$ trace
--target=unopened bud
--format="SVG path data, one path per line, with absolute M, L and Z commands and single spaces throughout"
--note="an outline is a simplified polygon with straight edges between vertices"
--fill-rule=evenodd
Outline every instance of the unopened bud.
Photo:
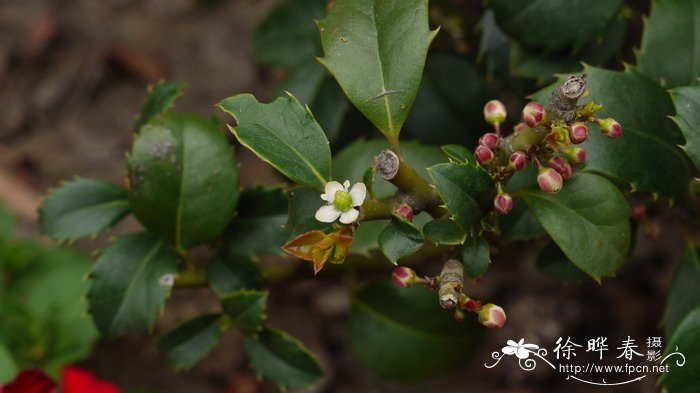
M 522 123 L 518 123 L 515 127 L 514 125 L 514 132 L 517 133 L 518 133 L 526 129 L 530 129 L 529 128 L 526 123 L 520 122 Z
M 494 133 L 485 133 L 478 141 L 479 145 L 484 146 L 491 149 L 495 149 L 498 145 L 499 141 L 499 137 Z
M 392 279 L 393 283 L 399 287 L 404 288 L 410 287 L 414 285 L 419 282 L 419 278 L 414 270 L 407 267 L 400 266 L 394 269 L 392 273 Z
M 573 147 L 566 149 L 562 150 L 561 152 L 571 164 L 580 164 L 586 162 L 586 152 L 583 148 L 577 147 Z
M 607 118 L 605 119 L 595 119 L 595 123 L 596 122 L 600 128 L 602 133 L 607 137 L 611 139 L 615 139 L 621 136 L 622 132 L 622 128 L 620 124 L 615 120 L 611 118 Z
M 587 127 L 584 123 L 580 122 L 574 122 L 570 127 L 569 133 L 570 139 L 573 144 L 579 144 L 584 142 L 588 137 L 588 131 Z
M 647 209 L 645 205 L 641 204 L 638 204 L 633 206 L 632 211 L 632 219 L 635 221 L 640 222 L 645 220 L 648 218 L 647 213 Z
M 539 171 L 537 178 L 538 185 L 543 192 L 550 193 L 554 194 L 559 192 L 563 185 L 563 180 L 560 174 L 556 170 L 552 168 L 542 167 Z
M 524 108 L 522 112 L 522 120 L 530 127 L 535 127 L 541 124 L 545 121 L 545 112 L 544 108 L 540 103 L 536 102 L 529 102 Z
M 506 318 L 506 314 L 502 308 L 494 304 L 489 303 L 483 306 L 479 313 L 478 317 L 479 323 L 489 328 L 501 328 L 505 324 Z
M 412 207 L 407 204 L 402 204 L 400 207 L 395 210 L 395 214 L 401 217 L 407 221 L 412 222 L 413 218 L 414 217 Z
M 508 194 L 504 193 L 495 196 L 493 204 L 496 211 L 501 214 L 507 214 L 511 211 L 513 206 L 513 202 L 512 197 Z
M 505 120 L 506 116 L 506 109 L 503 103 L 497 100 L 493 100 L 486 103 L 483 110 L 485 119 L 488 124 L 493 125 L 500 124 Z
M 481 146 L 480 144 L 475 150 L 474 154 L 475 158 L 479 163 L 483 164 L 487 164 L 491 162 L 494 158 L 494 154 L 492 150 L 485 146 Z
M 515 151 L 509 158 L 509 167 L 516 171 L 520 171 L 520 170 L 524 169 L 528 162 L 528 156 L 525 152 L 521 151 Z
M 559 173 L 564 181 L 568 180 L 573 174 L 573 170 L 570 164 L 565 160 L 561 157 L 555 156 L 548 161 L 548 165 Z
M 455 321 L 460 322 L 464 321 L 465 317 L 465 313 L 459 309 L 455 309 L 454 316 Z

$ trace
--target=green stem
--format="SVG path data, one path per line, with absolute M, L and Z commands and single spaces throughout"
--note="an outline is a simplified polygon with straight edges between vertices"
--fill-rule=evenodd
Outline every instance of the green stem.
M 205 269 L 201 268 L 195 268 L 193 267 L 179 272 L 175 280 L 174 285 L 175 288 L 186 288 L 206 286 L 208 284 L 207 273 Z

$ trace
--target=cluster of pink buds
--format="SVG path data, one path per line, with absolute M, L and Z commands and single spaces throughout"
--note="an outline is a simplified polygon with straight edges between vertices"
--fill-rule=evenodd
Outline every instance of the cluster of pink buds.
M 586 122 L 597 124 L 604 136 L 614 139 L 620 136 L 622 132 L 621 125 L 612 118 L 600 119 L 592 115 L 603 107 L 593 102 L 576 108 L 576 113 L 569 120 L 570 124 L 561 119 L 548 119 L 546 107 L 537 102 L 530 102 L 521 111 L 521 122 L 515 126 L 513 135 L 506 137 L 501 135 L 501 125 L 506 119 L 506 108 L 500 101 L 492 100 L 484 106 L 484 115 L 486 122 L 493 126 L 494 131 L 482 135 L 474 152 L 475 160 L 489 171 L 497 184 L 497 193 L 493 203 L 495 211 L 501 214 L 506 214 L 511 211 L 513 203 L 511 196 L 504 192 L 503 185 L 513 172 L 523 170 L 529 162 L 534 162 L 538 168 L 537 182 L 541 190 L 548 193 L 557 193 L 562 189 L 564 182 L 573 176 L 573 165 L 583 164 L 586 159 L 586 151 L 580 147 L 576 146 L 586 141 L 590 133 Z M 533 144 L 525 144 L 522 140 L 539 140 Z M 531 137 L 518 135 L 522 133 L 530 133 Z M 515 150 L 522 145 L 522 150 Z

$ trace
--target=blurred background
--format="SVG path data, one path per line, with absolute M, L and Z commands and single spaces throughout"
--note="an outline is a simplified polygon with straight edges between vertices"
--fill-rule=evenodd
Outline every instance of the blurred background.
M 286 62 L 282 49 L 274 48 L 275 35 L 262 32 L 259 41 L 268 51 L 254 47 L 256 32 L 280 0 L 0 0 L 0 200 L 18 223 L 14 239 L 30 239 L 44 247 L 54 247 L 49 240 L 38 236 L 35 211 L 43 195 L 62 179 L 93 177 L 123 185 L 125 173 L 124 153 L 131 147 L 133 121 L 143 102 L 147 85 L 162 79 L 186 83 L 186 94 L 177 102 L 177 110 L 225 118 L 214 106 L 223 98 L 247 91 L 266 101 L 275 97 L 281 86 L 302 89 L 305 83 L 286 79 L 303 60 Z M 353 353 L 347 339 L 348 292 L 339 276 L 313 277 L 311 270 L 272 289 L 269 305 L 270 323 L 292 333 L 317 354 L 327 376 L 307 392 L 390 392 L 496 392 L 585 392 L 589 386 L 564 380 L 560 374 L 543 369 L 528 373 L 507 362 L 492 370 L 482 366 L 510 339 L 524 338 L 553 347 L 558 336 L 584 339 L 602 334 L 615 343 L 629 335 L 640 340 L 650 336 L 663 336 L 659 323 L 674 268 L 683 253 L 683 241 L 667 218 L 673 209 L 653 218 L 662 230 L 651 242 L 640 225 L 631 258 L 616 277 L 598 285 L 590 280 L 562 282 L 534 269 L 539 244 L 525 243 L 496 254 L 489 275 L 471 287 L 472 293 L 500 304 L 508 311 L 508 322 L 502 330 L 484 332 L 481 344 L 469 363 L 451 376 L 411 385 L 381 380 L 364 368 Z M 486 129 L 481 114 L 482 104 L 496 96 L 516 112 L 526 96 L 552 80 L 548 75 L 529 72 L 526 63 L 518 63 L 510 43 L 478 1 L 431 1 L 431 24 L 443 26 L 429 58 L 423 89 L 405 131 L 408 138 L 436 144 L 454 142 L 470 146 Z M 75 363 L 116 384 L 125 392 L 238 392 L 275 392 L 273 387 L 256 381 L 242 353 L 242 338 L 232 331 L 202 363 L 188 371 L 176 372 L 168 366 L 150 334 L 134 335 L 112 340 L 96 340 L 94 348 L 78 358 Z M 649 13 L 648 1 L 631 1 L 619 13 L 624 23 L 611 54 L 590 61 L 618 70 L 633 57 L 633 48 L 639 45 L 643 16 Z M 153 333 L 157 334 L 190 317 L 218 307 L 218 299 L 206 289 L 175 290 Z M 379 135 L 345 102 L 339 102 L 340 119 L 329 118 L 324 128 L 337 130 L 332 141 L 335 152 L 360 136 L 375 137 Z M 278 184 L 283 181 L 249 152 L 237 146 L 243 186 L 254 184 Z M 303 13 L 297 16 L 299 36 L 316 34 L 312 19 L 323 17 L 323 4 L 318 15 Z M 653 377 L 615 392 L 657 392 Z M 567 63 L 551 71 L 575 71 L 583 55 L 566 53 Z M 448 113 L 428 110 L 436 99 L 454 99 L 455 105 Z M 107 236 L 76 244 L 86 253 L 107 243 Z M 140 226 L 132 217 L 111 231 L 115 234 L 132 232 Z M 388 275 L 389 265 L 376 274 Z M 288 51 L 305 53 L 303 47 Z M 451 83 L 457 91 L 444 90 Z

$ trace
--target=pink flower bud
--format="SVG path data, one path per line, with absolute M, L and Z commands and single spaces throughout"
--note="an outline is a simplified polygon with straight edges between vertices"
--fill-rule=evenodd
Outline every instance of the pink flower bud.
M 407 267 L 402 266 L 394 269 L 392 273 L 392 279 L 393 283 L 399 287 L 405 288 L 410 287 L 416 284 L 419 280 L 415 271 Z
M 477 161 L 482 164 L 487 164 L 491 162 L 494 158 L 494 154 L 492 150 L 485 146 L 481 146 L 480 144 L 475 150 L 474 154 Z
M 537 181 L 540 188 L 543 192 L 555 194 L 561 190 L 563 184 L 563 180 L 560 174 L 556 170 L 552 168 L 543 167 L 539 169 L 539 173 L 537 177 Z
M 497 147 L 499 142 L 499 137 L 494 133 L 485 133 L 478 141 L 479 145 L 487 147 L 491 149 L 493 149 Z
M 502 308 L 494 304 L 489 303 L 483 306 L 479 312 L 478 317 L 479 323 L 489 328 L 501 328 L 505 324 L 506 318 L 506 314 Z
M 541 124 L 545 121 L 545 114 L 544 107 L 540 103 L 536 102 L 529 102 L 524 108 L 522 112 L 522 120 L 530 127 L 535 127 Z
M 496 211 L 501 214 L 507 214 L 511 211 L 513 206 L 513 202 L 512 197 L 508 194 L 504 193 L 495 196 L 493 204 Z
M 509 165 L 513 170 L 518 171 L 524 169 L 528 162 L 528 156 L 525 152 L 521 151 L 517 151 L 509 157 Z
M 588 135 L 588 130 L 585 124 L 581 122 L 574 122 L 570 127 L 569 133 L 570 139 L 573 144 L 578 144 L 583 143 L 587 139 Z
M 559 156 L 555 156 L 548 161 L 548 165 L 559 173 L 564 181 L 568 180 L 573 174 L 573 170 L 570 164 L 565 160 Z
M 574 147 L 563 150 L 562 149 L 562 153 L 570 163 L 575 164 L 580 164 L 586 162 L 586 152 L 584 149 L 577 147 Z
M 520 122 L 522 123 L 518 123 L 515 127 L 514 125 L 514 132 L 517 133 L 529 128 L 527 125 L 527 124 Z
M 506 116 L 506 109 L 503 103 L 497 100 L 493 100 L 486 103 L 483 110 L 485 119 L 488 124 L 493 125 L 500 124 L 505 120 Z
M 595 119 L 596 123 L 598 124 L 600 128 L 602 133 L 607 137 L 611 139 L 615 139 L 621 136 L 622 132 L 622 127 L 618 122 L 611 118 L 604 119 Z
M 400 207 L 395 210 L 395 214 L 401 217 L 407 221 L 412 222 L 413 218 L 413 211 L 411 207 L 407 204 L 402 204 Z

